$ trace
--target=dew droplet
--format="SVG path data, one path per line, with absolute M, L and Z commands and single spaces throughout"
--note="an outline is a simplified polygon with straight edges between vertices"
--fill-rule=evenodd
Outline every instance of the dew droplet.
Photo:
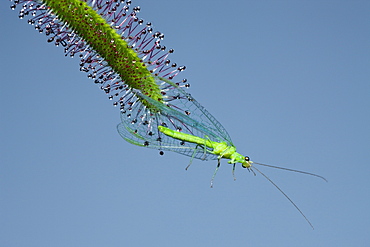
M 181 66 L 177 68 L 179 69 L 177 70 L 182 71 L 186 69 L 186 66 Z

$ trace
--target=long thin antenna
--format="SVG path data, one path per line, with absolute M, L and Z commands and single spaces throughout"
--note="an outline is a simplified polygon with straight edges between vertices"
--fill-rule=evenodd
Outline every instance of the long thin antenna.
M 292 169 L 276 166 L 265 164 L 261 163 L 253 162 L 255 164 L 268 167 L 278 169 L 290 171 L 304 174 L 314 176 L 322 179 L 327 182 L 329 181 L 325 178 L 321 176 L 316 174 L 303 171 Z
M 262 175 L 275 187 L 289 200 L 291 204 L 295 207 L 308 223 L 312 228 L 313 230 L 314 228 L 312 224 L 299 208 L 289 197 L 285 192 L 281 189 L 266 175 L 258 169 L 257 168 L 253 166 L 253 167 L 256 171 Z

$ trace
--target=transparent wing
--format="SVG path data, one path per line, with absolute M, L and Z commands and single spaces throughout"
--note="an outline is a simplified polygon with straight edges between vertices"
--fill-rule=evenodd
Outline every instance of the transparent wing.
M 140 93 L 140 91 L 132 89 L 128 93 L 131 95 L 129 103 L 121 104 L 121 124 L 118 125 L 118 131 L 125 140 L 137 145 L 162 150 L 168 150 L 199 159 L 217 159 L 218 156 L 205 151 L 204 147 L 193 143 L 189 143 L 166 136 L 158 130 L 158 126 L 162 125 L 174 130 L 200 137 L 209 140 L 217 142 L 225 142 L 232 147 L 233 145 L 227 132 L 217 120 L 189 94 L 170 81 L 160 78 L 160 84 L 163 92 L 167 92 L 164 96 L 164 103 L 152 99 Z M 143 104 L 145 100 L 151 106 L 151 110 Z
M 205 150 L 203 146 L 197 146 L 196 144 L 184 142 L 169 137 L 159 132 L 155 135 L 162 140 L 158 141 L 156 139 L 155 141 L 151 140 L 151 141 L 144 137 L 139 134 L 136 130 L 132 129 L 124 123 L 117 124 L 117 129 L 122 138 L 128 142 L 135 145 L 160 150 L 176 152 L 184 155 L 198 159 L 207 160 L 217 160 L 218 156 L 210 153 Z

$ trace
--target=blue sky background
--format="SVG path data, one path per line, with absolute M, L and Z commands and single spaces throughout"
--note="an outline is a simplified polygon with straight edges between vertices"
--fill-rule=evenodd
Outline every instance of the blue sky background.
M 1 106 L 0 155 L 0 246 L 14 247 L 19 246 L 180 246 L 369 246 L 370 242 L 370 178 L 369 152 L 370 148 L 370 32 L 369 1 L 184 1 L 159 0 L 155 1 L 133 1 L 133 5 L 141 5 L 140 17 L 152 22 L 156 29 L 166 34 L 163 44 L 176 50 L 171 59 L 188 67 L 181 77 L 186 77 L 191 84 L 189 92 L 219 120 L 228 131 L 239 151 L 255 161 L 314 172 L 327 177 L 328 183 L 309 176 L 265 168 L 260 168 L 289 195 L 316 227 L 314 231 L 282 194 L 260 175 L 254 176 L 238 166 L 236 172 L 237 180 L 233 181 L 230 166 L 224 161 L 216 178 L 214 189 L 208 187 L 216 162 L 195 161 L 188 171 L 184 169 L 189 161 L 188 157 L 168 152 L 161 157 L 156 150 L 141 148 L 125 142 L 115 130 L 119 120 L 119 112 L 86 74 L 79 72 L 78 59 L 64 58 L 63 49 L 47 43 L 45 36 L 38 33 L 24 20 L 19 20 L 17 11 L 11 11 L 7 1 L 0 1 Z

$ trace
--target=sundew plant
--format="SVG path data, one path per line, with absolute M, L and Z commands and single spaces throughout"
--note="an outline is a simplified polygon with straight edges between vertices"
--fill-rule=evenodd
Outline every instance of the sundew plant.
M 175 51 L 160 44 L 164 37 L 162 33 L 153 30 L 152 24 L 138 17 L 140 7 L 132 7 L 130 0 L 125 1 L 113 0 L 106 1 L 98 0 L 42 0 L 37 1 L 15 0 L 10 9 L 19 9 L 19 18 L 25 18 L 38 32 L 43 33 L 47 36 L 47 42 L 51 43 L 64 49 L 65 56 L 80 58 L 80 70 L 87 73 L 87 77 L 92 79 L 120 111 L 121 121 L 116 128 L 123 139 L 132 144 L 139 146 L 157 149 L 162 154 L 166 151 L 173 151 L 191 157 L 188 167 L 194 159 L 207 160 L 217 160 L 217 166 L 211 180 L 211 185 L 221 163 L 221 159 L 228 159 L 234 173 L 236 164 L 240 163 L 243 168 L 260 173 L 280 191 L 294 206 L 312 227 L 310 222 L 296 205 L 279 187 L 252 164 L 262 165 L 306 174 L 324 178 L 315 174 L 253 162 L 246 156 L 238 153 L 225 128 L 185 90 L 190 86 L 186 79 L 178 79 L 180 71 L 185 70 L 185 66 L 177 64 L 170 60 L 170 54 Z

